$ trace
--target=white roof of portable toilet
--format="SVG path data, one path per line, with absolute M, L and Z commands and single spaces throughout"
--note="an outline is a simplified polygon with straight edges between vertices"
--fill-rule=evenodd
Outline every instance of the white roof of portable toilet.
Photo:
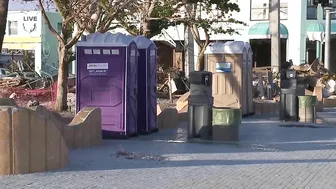
M 140 49 L 147 49 L 152 45 L 154 45 L 155 48 L 157 49 L 157 48 L 154 42 L 151 40 L 141 35 L 137 35 L 139 36 L 136 36 L 135 35 L 134 40 L 139 50 Z
M 121 33 L 116 33 L 114 34 L 109 32 L 105 33 L 101 33 L 97 32 L 97 33 L 90 34 L 86 36 L 84 41 L 81 41 L 76 44 L 78 46 L 103 46 L 126 47 L 130 45 L 134 41 L 132 37 Z
M 245 43 L 241 41 L 229 41 L 225 43 L 219 42 L 210 43 L 206 49 L 205 54 L 243 54 L 245 50 Z

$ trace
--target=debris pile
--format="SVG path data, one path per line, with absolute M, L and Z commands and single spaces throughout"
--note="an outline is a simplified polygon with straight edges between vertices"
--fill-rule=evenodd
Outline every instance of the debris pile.
M 14 87 L 18 87 L 19 86 L 23 83 L 24 83 L 24 81 L 22 77 L 2 77 L 0 80 L 0 88 Z
M 58 77 L 45 74 L 40 75 L 34 71 L 29 70 L 19 71 L 21 70 L 12 71 L 4 68 L 0 68 L 0 98 L 10 98 L 14 99 L 16 103 L 20 106 L 30 106 L 43 105 L 51 109 L 54 103 L 56 95 L 56 90 L 53 89 L 53 84 L 57 84 L 54 80 Z M 71 93 L 68 95 L 70 110 L 72 111 L 74 110 L 75 102 L 75 93 Z M 74 78 L 71 78 L 70 81 L 74 81 Z M 74 92 L 73 85 L 71 92 Z
M 70 112 L 75 112 L 76 110 L 75 111 L 76 99 L 76 94 L 74 93 L 68 93 L 67 96 L 67 102 L 68 108 Z
M 336 74 L 333 72 L 325 68 L 324 67 L 323 63 L 316 59 L 312 64 L 308 64 L 294 65 L 291 60 L 282 66 L 280 73 L 277 73 L 273 72 L 272 67 L 257 67 L 253 69 L 253 90 L 254 100 L 258 101 L 266 99 L 274 101 L 279 101 L 280 85 L 280 74 L 283 70 L 293 70 L 297 71 L 298 77 L 298 84 L 305 88 L 306 92 L 307 91 L 313 92 L 315 87 L 322 87 L 323 98 L 336 98 L 335 94 L 336 92 Z

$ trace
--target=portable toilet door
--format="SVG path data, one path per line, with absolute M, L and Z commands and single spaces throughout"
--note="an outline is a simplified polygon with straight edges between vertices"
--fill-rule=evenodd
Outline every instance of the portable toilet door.
M 157 76 L 157 48 L 154 42 L 147 38 L 140 35 L 133 38 L 138 48 L 139 53 L 138 68 L 138 118 L 137 129 L 139 133 L 146 133 L 153 132 L 158 130 L 157 125 L 157 114 L 156 116 L 157 108 L 157 94 L 156 90 Z
M 247 79 L 248 83 L 247 86 L 248 92 L 247 90 L 248 98 L 248 110 L 249 114 L 253 114 L 255 113 L 254 109 L 253 94 L 253 86 L 252 82 L 253 78 L 253 54 L 252 49 L 249 43 L 247 42 L 245 43 L 245 47 L 247 50 Z
M 209 44 L 205 52 L 206 56 L 206 70 L 213 73 L 213 87 L 214 106 L 219 107 L 243 108 L 243 94 L 242 90 L 243 78 L 243 56 L 244 42 L 236 42 L 232 42 L 220 43 L 221 42 L 213 43 Z
M 109 33 L 96 33 L 86 36 L 85 40 L 81 41 L 76 44 L 77 68 L 76 108 L 77 112 L 84 107 L 97 107 L 101 108 L 103 137 L 108 138 L 128 137 L 137 133 L 136 127 L 137 121 L 137 99 L 136 95 L 137 89 L 137 47 L 132 38 L 127 37 L 123 34 L 119 33 L 115 34 Z

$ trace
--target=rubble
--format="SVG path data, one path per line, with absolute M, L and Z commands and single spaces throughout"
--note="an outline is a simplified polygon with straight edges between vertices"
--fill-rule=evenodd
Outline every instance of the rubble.
M 15 87 L 17 87 L 21 85 L 24 81 L 22 77 L 2 77 L 0 80 L 0 88 Z
M 28 107 L 31 107 L 40 105 L 40 103 L 36 100 L 29 100 L 27 104 Z
M 74 93 L 68 93 L 67 96 L 67 101 L 68 109 L 70 112 L 74 112 L 76 111 L 75 107 L 76 103 L 76 94 Z
M 298 80 L 300 80 L 300 83 L 303 83 L 306 90 L 313 92 L 315 87 L 322 87 L 322 98 L 330 98 L 335 95 L 336 89 L 336 74 L 329 70 L 323 67 L 323 63 L 317 59 L 311 64 L 293 65 L 292 61 L 286 62 L 286 64 L 283 64 L 282 69 L 284 70 L 288 69 L 297 71 L 298 75 Z M 271 86 L 272 99 L 267 100 L 279 101 L 280 83 L 280 73 L 274 73 L 272 67 L 257 67 L 253 69 L 253 92 L 255 100 L 261 100 L 266 99 L 267 90 L 268 86 L 272 85 Z
M 12 93 L 9 97 L 9 98 L 14 99 L 18 98 L 17 97 L 17 94 L 16 93 Z

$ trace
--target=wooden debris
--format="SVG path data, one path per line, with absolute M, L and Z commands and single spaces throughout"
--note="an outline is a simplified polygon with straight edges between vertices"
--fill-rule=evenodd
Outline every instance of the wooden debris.
M 23 79 L 19 77 L 4 77 L 0 79 L 0 88 L 11 87 L 16 87 L 20 85 L 23 81 Z

